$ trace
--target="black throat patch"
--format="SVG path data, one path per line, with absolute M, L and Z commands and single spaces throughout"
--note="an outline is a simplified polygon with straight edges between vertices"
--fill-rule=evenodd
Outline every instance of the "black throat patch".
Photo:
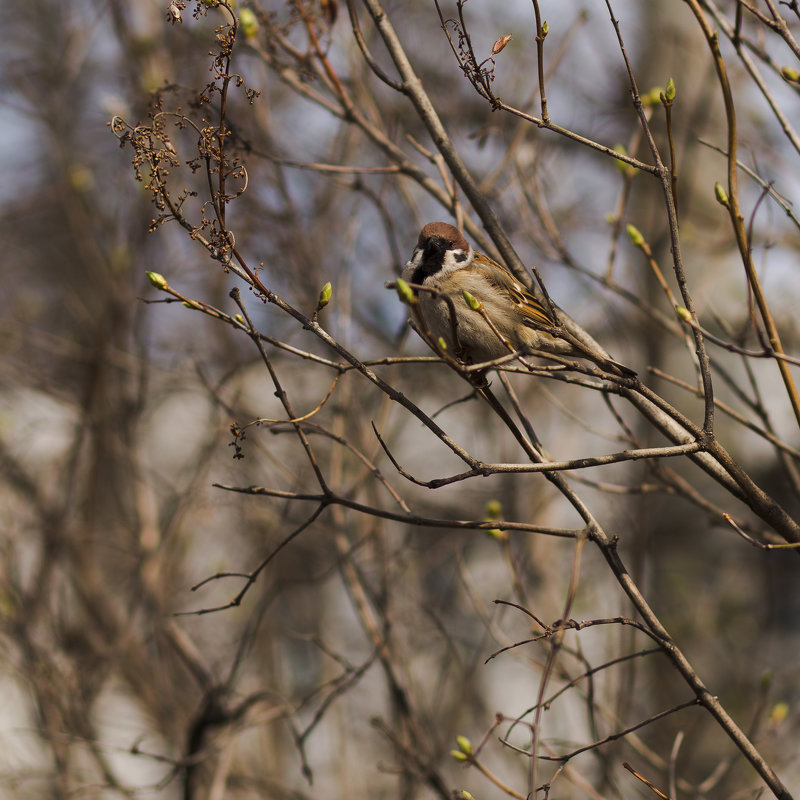
M 412 282 L 416 284 L 423 284 L 426 278 L 434 275 L 442 269 L 444 259 L 446 251 L 452 246 L 452 243 L 438 236 L 433 236 L 420 243 L 422 247 L 422 258 L 420 264 L 415 270 L 412 276 Z

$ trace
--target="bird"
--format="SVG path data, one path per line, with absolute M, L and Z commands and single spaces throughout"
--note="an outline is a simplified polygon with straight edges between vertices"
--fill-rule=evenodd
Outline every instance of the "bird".
M 532 294 L 511 272 L 489 257 L 473 249 L 460 229 L 446 222 L 430 222 L 421 229 L 416 246 L 401 275 L 413 292 L 412 326 L 431 344 L 443 341 L 447 350 L 461 361 L 472 364 L 490 362 L 512 354 L 523 355 L 550 354 L 560 356 L 575 356 L 592 361 L 603 370 L 621 377 L 634 377 L 634 371 L 600 353 L 595 353 L 586 347 L 580 347 L 563 337 L 564 332 L 549 309 Z

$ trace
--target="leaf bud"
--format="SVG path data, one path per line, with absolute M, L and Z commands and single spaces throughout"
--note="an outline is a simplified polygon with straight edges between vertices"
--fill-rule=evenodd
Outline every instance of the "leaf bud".
M 636 226 L 629 224 L 626 227 L 628 235 L 633 245 L 637 247 L 641 247 L 645 244 L 645 240 L 643 236 Z
M 331 299 L 332 293 L 332 286 L 330 282 L 326 282 L 319 294 L 318 304 L 317 308 L 319 310 L 327 306 Z
M 402 279 L 398 278 L 395 285 L 397 293 L 401 301 L 410 305 L 415 303 L 416 299 L 412 290 L 408 283 Z
M 158 273 L 150 271 L 146 271 L 146 274 L 150 282 L 155 288 L 160 289 L 165 289 L 169 286 L 164 276 Z
M 239 14 L 239 19 L 240 27 L 246 38 L 253 38 L 257 33 L 259 29 L 259 25 L 256 17 L 253 11 L 249 8 L 242 8 Z
M 471 293 L 466 290 L 463 291 L 463 296 L 467 304 L 472 310 L 477 311 L 481 310 L 482 304 Z
M 512 34 L 507 34 L 498 38 L 494 44 L 492 48 L 491 54 L 496 55 L 500 53 L 507 45 L 512 38 Z
M 778 702 L 772 708 L 769 715 L 769 724 L 774 727 L 778 725 L 785 720 L 789 713 L 790 709 L 789 705 L 785 702 Z
M 502 506 L 499 500 L 494 499 L 487 502 L 485 512 L 488 519 L 499 519 L 502 514 Z

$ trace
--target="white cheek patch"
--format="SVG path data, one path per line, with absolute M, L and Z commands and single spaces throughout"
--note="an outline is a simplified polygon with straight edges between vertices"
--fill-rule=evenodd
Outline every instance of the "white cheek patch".
M 405 267 L 407 269 L 415 269 L 421 264 L 423 252 L 421 248 L 417 247 L 414 250 L 410 259 L 406 262 Z
M 437 274 L 438 278 L 443 278 L 456 271 L 470 266 L 474 257 L 474 250 L 470 247 L 466 252 L 460 249 L 456 250 L 449 250 L 445 252 L 441 270 Z

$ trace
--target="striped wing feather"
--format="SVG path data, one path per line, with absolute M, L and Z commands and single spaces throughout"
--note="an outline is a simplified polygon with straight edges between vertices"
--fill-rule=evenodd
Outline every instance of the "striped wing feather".
M 553 327 L 553 322 L 540 302 L 528 291 L 519 285 L 517 285 L 509 288 L 508 292 L 510 297 L 518 311 L 523 317 L 527 325 L 529 321 L 536 324 L 531 327 L 538 325 L 543 325 L 549 327 Z
M 553 328 L 554 322 L 544 307 L 533 294 L 520 284 L 511 274 L 495 261 L 480 253 L 476 253 L 473 264 L 481 264 L 490 268 L 494 284 L 505 293 L 525 322 L 530 323 L 530 327 L 544 326 Z

